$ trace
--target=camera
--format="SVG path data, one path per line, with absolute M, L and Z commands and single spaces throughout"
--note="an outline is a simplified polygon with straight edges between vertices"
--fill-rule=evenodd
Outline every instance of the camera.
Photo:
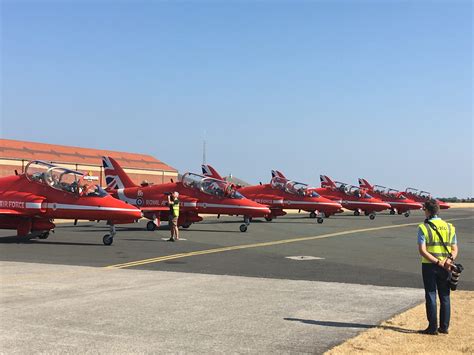
M 165 192 L 164 195 L 168 196 L 172 194 L 171 192 Z
M 460 264 L 453 264 L 452 266 L 450 275 L 448 279 L 448 283 L 451 290 L 454 291 L 457 289 L 458 282 L 461 274 L 464 269 L 464 267 Z

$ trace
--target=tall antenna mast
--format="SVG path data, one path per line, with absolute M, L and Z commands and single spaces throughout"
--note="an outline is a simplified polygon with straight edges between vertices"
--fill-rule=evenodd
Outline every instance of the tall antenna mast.
M 203 143 L 203 164 L 206 164 L 206 141 L 204 138 Z

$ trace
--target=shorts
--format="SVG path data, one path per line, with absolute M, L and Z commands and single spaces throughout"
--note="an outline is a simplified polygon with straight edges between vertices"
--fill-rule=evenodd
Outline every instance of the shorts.
M 174 217 L 170 216 L 169 219 L 170 225 L 176 227 L 178 224 L 178 217 Z

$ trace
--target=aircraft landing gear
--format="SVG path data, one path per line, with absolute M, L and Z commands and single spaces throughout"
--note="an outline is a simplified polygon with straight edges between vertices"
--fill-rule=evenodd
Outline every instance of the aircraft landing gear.
M 181 226 L 181 227 L 185 229 L 188 229 L 191 225 L 192 224 L 188 222 L 184 224 Z
M 390 211 L 390 215 L 395 215 L 397 211 L 395 210 L 397 209 L 391 209 Z
M 47 239 L 49 237 L 50 233 L 49 231 L 46 231 L 42 233 L 37 237 L 40 239 Z
M 319 217 L 318 216 L 317 221 L 318 224 L 322 224 L 324 221 L 325 220 L 321 217 Z
M 361 213 L 360 209 L 358 209 L 354 211 L 354 216 L 360 216 Z
M 369 218 L 370 220 L 374 220 L 376 216 L 377 215 L 373 212 L 369 214 Z
M 409 210 L 405 212 L 404 215 L 405 217 L 409 217 L 410 215 L 410 211 Z
M 240 231 L 242 232 L 246 232 L 248 228 L 249 223 L 250 225 L 251 217 L 245 216 L 244 217 L 244 224 L 241 224 L 239 228 Z
M 153 222 L 155 221 L 151 221 L 147 222 L 146 228 L 148 231 L 152 231 L 156 230 L 157 227 L 155 223 Z
M 109 246 L 113 243 L 114 237 L 116 233 L 115 225 L 110 225 L 110 234 L 108 234 L 104 235 L 103 240 L 103 244 Z
M 270 222 L 274 219 L 270 216 L 266 216 L 265 219 L 267 222 Z
M 309 217 L 313 219 L 317 217 L 317 215 L 315 211 L 314 211 L 310 212 L 310 213 Z

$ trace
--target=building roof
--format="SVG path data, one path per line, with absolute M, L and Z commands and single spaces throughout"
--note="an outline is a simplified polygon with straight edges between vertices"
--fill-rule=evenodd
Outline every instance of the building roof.
M 97 165 L 101 165 L 101 160 L 102 156 L 110 156 L 117 160 L 124 168 L 130 168 L 152 170 L 160 170 L 178 172 L 176 169 L 164 163 L 149 155 L 85 148 L 23 141 L 4 139 L 0 139 L 0 158 L 8 159 L 41 160 L 74 164 Z

